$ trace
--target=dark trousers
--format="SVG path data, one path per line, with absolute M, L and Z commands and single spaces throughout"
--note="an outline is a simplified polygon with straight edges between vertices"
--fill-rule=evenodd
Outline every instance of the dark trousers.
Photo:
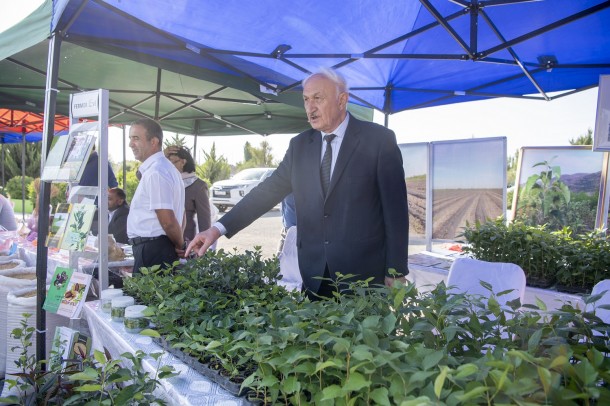
M 179 259 L 176 253 L 174 245 L 167 236 L 158 239 L 144 242 L 133 246 L 134 266 L 133 271 L 134 275 L 138 273 L 141 267 L 150 267 L 157 265 L 167 268 L 171 267 L 172 264 Z
M 336 291 L 336 287 L 332 284 L 333 282 L 330 278 L 330 273 L 327 265 L 324 272 L 323 279 L 318 289 L 315 293 L 308 289 L 305 290 L 306 295 L 310 300 L 315 301 L 320 300 L 326 298 L 332 298 L 333 296 L 332 292 Z

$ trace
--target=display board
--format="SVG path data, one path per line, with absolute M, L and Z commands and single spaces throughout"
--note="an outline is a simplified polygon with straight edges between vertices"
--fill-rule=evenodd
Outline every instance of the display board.
M 506 137 L 490 138 L 435 142 L 431 143 L 432 218 L 432 240 L 456 240 L 467 224 L 482 223 L 506 214 Z
M 597 208 L 600 197 L 601 172 L 605 155 L 594 151 L 588 146 L 566 146 L 564 147 L 524 147 L 520 149 L 515 193 L 513 200 L 512 219 L 521 221 L 528 225 L 539 225 L 546 224 L 549 230 L 559 230 L 568 225 L 576 233 L 591 231 L 595 228 Z

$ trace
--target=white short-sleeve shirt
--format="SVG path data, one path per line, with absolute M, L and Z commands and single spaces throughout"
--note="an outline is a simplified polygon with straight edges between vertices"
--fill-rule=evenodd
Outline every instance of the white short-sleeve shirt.
M 174 211 L 178 224 L 182 224 L 184 213 L 185 203 L 184 186 L 180 173 L 161 151 L 146 159 L 139 168 L 142 177 L 138 185 L 130 206 L 130 211 L 127 222 L 127 231 L 129 238 L 140 237 L 154 237 L 165 234 L 154 210 L 161 209 L 169 209 Z

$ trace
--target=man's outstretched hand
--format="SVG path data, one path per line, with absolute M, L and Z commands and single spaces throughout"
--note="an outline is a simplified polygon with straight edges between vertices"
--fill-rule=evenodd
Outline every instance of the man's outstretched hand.
M 195 236 L 188 246 L 185 253 L 185 257 L 189 257 L 192 253 L 198 256 L 204 255 L 207 250 L 210 246 L 216 242 L 221 235 L 219 230 L 213 226 L 208 229 L 197 234 Z

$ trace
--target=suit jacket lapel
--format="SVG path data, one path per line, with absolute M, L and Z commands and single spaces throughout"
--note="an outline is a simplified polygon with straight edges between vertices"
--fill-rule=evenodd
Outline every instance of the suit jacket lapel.
M 313 178 L 312 182 L 318 190 L 320 195 L 323 199 L 323 193 L 320 176 L 321 154 L 322 143 L 322 139 L 320 131 L 313 130 L 310 134 L 310 137 L 307 150 L 307 160 L 309 168 L 311 168 L 311 173 L 314 179 Z
M 350 116 L 348 125 L 342 142 L 334 169 L 331 177 L 331 181 L 327 195 L 328 196 L 333 192 L 334 187 L 342 175 L 353 153 L 360 141 L 359 130 L 356 119 L 352 116 Z

